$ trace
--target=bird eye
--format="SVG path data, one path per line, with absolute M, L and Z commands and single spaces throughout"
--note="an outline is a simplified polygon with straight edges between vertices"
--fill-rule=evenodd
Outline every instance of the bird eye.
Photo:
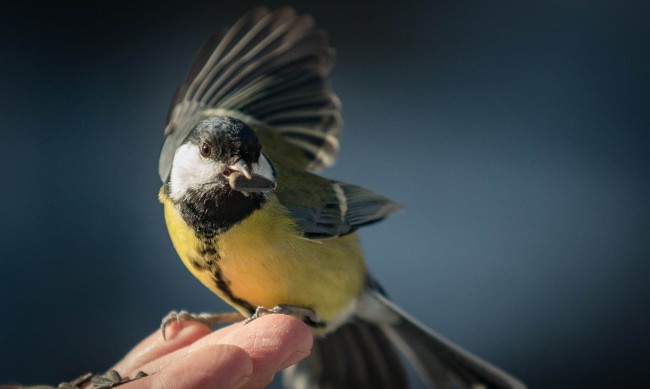
M 210 156 L 212 152 L 212 150 L 211 146 L 207 143 L 203 143 L 200 148 L 201 155 L 206 158 Z

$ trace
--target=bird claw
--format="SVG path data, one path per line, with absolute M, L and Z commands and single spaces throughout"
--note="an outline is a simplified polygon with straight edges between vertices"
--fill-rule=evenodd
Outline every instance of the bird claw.
M 164 339 L 167 340 L 166 328 L 173 322 L 177 322 L 182 329 L 183 321 L 192 321 L 201 323 L 211 328 L 218 324 L 231 323 L 241 320 L 243 316 L 237 312 L 215 313 L 191 313 L 182 309 L 181 311 L 172 311 L 169 313 L 162 319 L 160 328 Z
M 247 324 L 258 318 L 268 314 L 282 314 L 297 317 L 309 325 L 316 327 L 321 327 L 325 326 L 318 315 L 313 309 L 302 307 L 285 304 L 281 304 L 269 309 L 262 306 L 258 306 L 254 314 L 246 319 L 245 324 Z

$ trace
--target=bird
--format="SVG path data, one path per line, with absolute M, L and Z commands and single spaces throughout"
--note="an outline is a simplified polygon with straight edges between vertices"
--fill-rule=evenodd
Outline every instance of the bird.
M 318 175 L 318 171 L 333 164 L 339 151 L 338 136 L 342 127 L 341 104 L 328 79 L 335 55 L 325 31 L 316 27 L 313 18 L 286 7 L 271 11 L 259 6 L 247 13 L 229 28 L 217 29 L 200 48 L 185 79 L 178 88 L 170 104 L 159 162 L 159 173 L 162 183 L 159 196 L 171 241 L 182 262 L 200 282 L 244 316 L 253 319 L 268 312 L 295 315 L 311 328 L 315 338 L 311 356 L 284 371 L 283 383 L 286 388 L 406 388 L 410 385 L 399 352 L 411 363 L 426 385 L 433 388 L 526 388 L 520 380 L 449 341 L 422 324 L 393 303 L 367 268 L 355 230 L 378 222 L 401 208 L 396 202 L 364 188 Z M 184 312 L 179 316 L 201 320 L 207 317 Z

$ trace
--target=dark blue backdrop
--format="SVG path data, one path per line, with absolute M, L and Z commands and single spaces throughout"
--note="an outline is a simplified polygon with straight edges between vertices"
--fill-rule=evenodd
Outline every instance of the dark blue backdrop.
M 399 304 L 442 334 L 507 369 L 536 388 L 649 387 L 650 252 L 649 9 L 647 3 L 560 1 L 534 2 L 401 2 L 295 1 L 298 11 L 314 14 L 318 24 L 328 30 L 339 57 L 331 80 L 343 103 L 345 124 L 339 163 L 323 174 L 367 187 L 403 203 L 405 211 L 361 233 L 370 268 Z M 220 24 L 230 24 L 255 3 L 134 1 L 69 1 L 4 6 L 0 16 L 0 124 L 0 381 L 56 383 L 88 370 L 105 370 L 154 327 L 169 309 L 222 310 L 226 307 L 193 279 L 178 260 L 169 241 L 156 197 L 159 184 L 157 162 L 168 102 L 200 43 Z M 284 2 L 269 1 L 274 9 Z

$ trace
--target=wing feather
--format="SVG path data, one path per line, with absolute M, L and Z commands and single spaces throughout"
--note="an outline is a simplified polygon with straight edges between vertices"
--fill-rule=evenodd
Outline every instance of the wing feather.
M 287 208 L 303 234 L 307 237 L 315 239 L 326 239 L 348 234 L 361 227 L 381 221 L 390 214 L 400 209 L 399 205 L 385 197 L 358 186 L 319 177 L 306 172 L 298 178 L 304 181 L 308 180 L 309 187 L 316 189 L 310 193 L 300 192 L 293 193 L 293 187 L 278 187 L 277 191 L 279 199 Z
M 339 147 L 337 138 L 342 124 L 339 100 L 330 89 L 327 77 L 334 61 L 334 50 L 329 47 L 326 33 L 316 28 L 310 16 L 298 15 L 289 7 L 270 12 L 264 8 L 256 8 L 245 15 L 229 29 L 222 29 L 212 34 L 197 54 L 184 81 L 176 92 L 169 110 L 164 142 L 160 156 L 159 173 L 163 182 L 167 179 L 175 151 L 198 121 L 210 115 L 227 114 L 245 121 L 250 125 L 260 124 L 284 137 L 289 145 L 302 151 L 302 157 L 297 160 L 298 168 L 316 170 L 333 164 Z

